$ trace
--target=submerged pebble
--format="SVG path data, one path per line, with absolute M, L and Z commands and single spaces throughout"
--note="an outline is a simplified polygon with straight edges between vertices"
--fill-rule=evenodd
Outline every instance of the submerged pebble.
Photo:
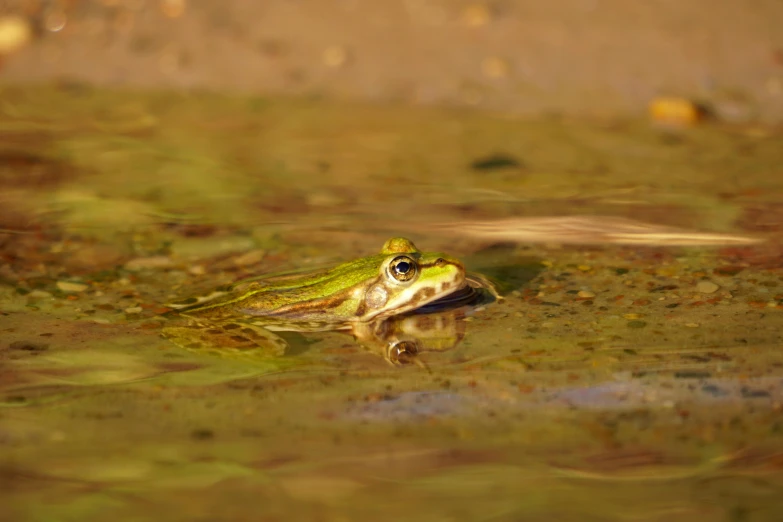
M 88 289 L 89 285 L 82 283 L 77 283 L 65 281 L 57 281 L 56 285 L 58 289 L 64 292 L 69 292 L 73 293 L 82 292 Z
M 650 119 L 655 123 L 673 127 L 687 127 L 697 124 L 702 117 L 702 111 L 697 104 L 690 100 L 678 97 L 657 97 L 650 102 L 648 110 L 649 110 Z
M 172 259 L 166 256 L 152 256 L 150 257 L 138 258 L 128 261 L 125 265 L 125 269 L 131 271 L 136 271 L 146 269 L 166 268 L 173 265 Z
M 9 54 L 22 48 L 32 40 L 33 36 L 33 31 L 29 22 L 24 18 L 20 16 L 5 16 L 0 19 L 0 54 Z
M 699 282 L 696 286 L 697 292 L 708 294 L 716 292 L 720 287 L 716 283 L 709 281 L 704 280 Z

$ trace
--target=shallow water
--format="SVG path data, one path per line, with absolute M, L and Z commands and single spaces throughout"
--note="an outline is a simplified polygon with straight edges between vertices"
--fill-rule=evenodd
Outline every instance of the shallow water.
M 4 520 L 271 520 L 296 518 L 318 520 L 778 520 L 782 510 L 783 298 L 783 143 L 779 129 L 710 124 L 690 129 L 657 129 L 638 121 L 521 120 L 477 113 L 194 94 L 107 92 L 69 86 L 2 89 L 0 112 L 0 474 Z M 496 278 L 505 299 L 470 314 L 458 343 L 419 354 L 420 365 L 393 366 L 342 333 L 290 334 L 289 348 L 281 358 L 247 359 L 181 350 L 160 337 L 162 303 L 252 275 L 324 264 L 375 253 L 390 235 L 408 235 L 424 250 L 446 251 L 465 260 L 469 268 Z M 752 246 L 664 247 L 608 244 L 586 237 L 586 245 L 530 244 L 468 234 L 468 223 L 543 215 L 609 216 L 765 240 Z

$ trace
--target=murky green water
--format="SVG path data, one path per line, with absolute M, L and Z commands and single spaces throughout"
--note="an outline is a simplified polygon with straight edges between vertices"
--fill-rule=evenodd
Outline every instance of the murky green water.
M 472 113 L 184 94 L 116 93 L 67 87 L 0 90 L 0 519 L 7 520 L 568 520 L 780 520 L 782 480 L 783 320 L 783 143 L 779 129 L 711 125 L 674 132 L 631 121 L 522 120 Z M 290 334 L 287 354 L 276 359 L 246 360 L 181 350 L 160 337 L 161 303 L 251 275 L 329 263 L 374 253 L 390 235 L 408 235 L 423 249 L 449 252 L 500 282 L 506 299 L 471 314 L 456 347 L 420 353 L 421 364 L 395 367 L 341 333 Z M 472 222 L 545 215 L 610 216 L 766 240 L 754 246 L 656 247 L 608 244 L 605 236 L 586 237 L 584 246 L 515 242 L 470 232 Z

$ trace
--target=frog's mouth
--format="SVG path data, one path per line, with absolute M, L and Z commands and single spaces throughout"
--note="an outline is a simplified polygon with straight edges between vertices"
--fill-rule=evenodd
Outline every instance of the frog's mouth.
M 407 289 L 395 297 L 393 301 L 387 303 L 383 310 L 371 317 L 363 320 L 384 318 L 413 311 L 463 290 L 467 285 L 464 268 L 459 263 L 450 263 L 453 267 L 453 277 L 438 282 L 428 286 Z
M 411 311 L 412 314 L 428 314 L 446 311 L 464 307 L 476 307 L 489 304 L 497 300 L 492 290 L 482 286 L 474 286 L 468 281 L 462 288 L 419 307 Z

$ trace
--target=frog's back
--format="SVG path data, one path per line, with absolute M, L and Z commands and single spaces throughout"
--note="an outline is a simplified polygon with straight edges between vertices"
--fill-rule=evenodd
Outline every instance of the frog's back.
M 367 283 L 379 278 L 378 266 L 385 256 L 379 255 L 377 260 L 369 258 L 346 263 L 330 269 L 302 272 L 293 272 L 269 275 L 242 281 L 228 287 L 221 288 L 206 296 L 193 298 L 168 305 L 180 314 L 200 317 L 215 321 L 246 316 L 311 320 L 339 322 L 350 319 L 355 314 Z

